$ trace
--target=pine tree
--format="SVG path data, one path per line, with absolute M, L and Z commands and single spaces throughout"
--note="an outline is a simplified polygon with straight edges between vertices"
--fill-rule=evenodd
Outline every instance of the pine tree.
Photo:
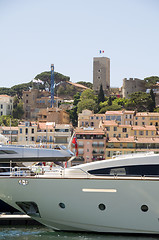
M 103 88 L 101 83 L 100 88 L 98 95 L 98 105 L 100 102 L 104 102 L 105 100 L 105 98 Z
M 150 94 L 152 102 L 150 105 L 150 112 L 153 112 L 156 106 L 155 95 L 152 89 L 150 90 Z
M 111 106 L 112 104 L 112 100 L 111 95 L 108 100 L 108 106 Z

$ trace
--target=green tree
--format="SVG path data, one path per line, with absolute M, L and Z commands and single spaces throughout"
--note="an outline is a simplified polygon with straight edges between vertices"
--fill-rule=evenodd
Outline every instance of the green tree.
M 47 82 L 50 84 L 51 84 L 51 71 L 46 71 L 44 72 L 43 72 L 35 76 L 35 79 L 39 79 L 43 81 L 44 83 Z M 64 76 L 64 75 L 57 72 L 54 72 L 54 80 L 55 84 L 57 84 L 63 81 L 70 81 L 70 77 L 66 76 Z
M 98 95 L 98 104 L 99 106 L 100 102 L 104 102 L 105 100 L 105 98 L 103 88 L 101 83 L 100 88 Z
M 83 112 L 81 111 L 85 109 L 94 110 L 92 111 L 97 112 L 97 97 L 94 93 L 94 91 L 90 89 L 87 89 L 83 92 L 82 92 L 79 103 L 78 102 L 77 109 L 77 113 Z
M 111 106 L 112 104 L 112 100 L 111 95 L 108 100 L 108 105 Z
M 70 119 L 72 123 L 72 124 L 75 128 L 78 124 L 78 118 L 77 109 L 77 105 L 80 100 L 80 93 L 79 92 L 74 95 L 74 100 L 73 105 L 74 105 L 72 109 L 70 110 L 69 111 Z
M 93 84 L 90 82 L 80 81 L 76 83 L 79 84 L 80 84 L 91 89 L 93 89 Z
M 150 95 L 150 94 L 143 92 L 136 92 L 132 94 L 130 94 L 130 98 L 128 103 L 126 104 L 126 108 L 130 110 L 135 110 L 139 112 L 149 111 L 148 112 L 151 110 L 152 103 L 152 99 Z
M 158 81 L 159 83 L 159 77 L 157 76 L 150 76 L 152 77 L 148 77 L 144 78 L 146 88 L 154 88 L 154 86 L 155 86 Z
M 82 110 L 86 109 L 91 110 L 95 112 L 97 111 L 97 103 L 92 99 L 84 99 L 78 103 L 77 108 L 77 113 L 81 113 L 82 111 Z
M 13 108 L 13 117 L 19 119 L 21 119 L 24 113 L 22 100 L 19 100 L 19 102 L 16 102 L 14 107 Z
M 85 99 L 93 99 L 95 102 L 97 100 L 97 96 L 95 95 L 94 91 L 90 89 L 86 89 L 86 90 L 82 92 L 80 99 L 81 101 Z
M 18 126 L 18 119 L 14 119 L 13 116 L 8 115 L 4 116 L 6 115 L 2 115 L 1 117 L 0 115 L 0 125 L 3 126 L 10 126 L 10 122 L 11 124 L 11 126 Z
M 150 112 L 153 112 L 156 106 L 155 95 L 152 89 L 150 90 L 150 94 L 152 101 L 151 103 L 150 101 Z

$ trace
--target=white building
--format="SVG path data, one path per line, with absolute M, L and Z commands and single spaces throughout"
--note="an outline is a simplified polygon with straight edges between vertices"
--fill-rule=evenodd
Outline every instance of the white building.
M 13 109 L 13 97 L 6 95 L 0 95 L 0 116 L 5 115 L 12 115 Z

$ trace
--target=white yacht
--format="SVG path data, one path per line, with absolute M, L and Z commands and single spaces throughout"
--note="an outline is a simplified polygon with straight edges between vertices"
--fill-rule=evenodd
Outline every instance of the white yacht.
M 72 231 L 87 231 L 111 233 L 124 233 L 159 234 L 159 193 L 158 189 L 159 185 L 159 155 L 151 153 L 147 154 L 138 154 L 130 156 L 119 156 L 110 160 L 106 160 L 94 162 L 60 170 L 55 176 L 53 173 L 45 174 L 45 173 L 34 175 L 15 176 L 13 171 L 10 176 L 4 176 L 0 177 L 0 198 L 7 203 L 30 216 L 41 223 L 55 230 Z

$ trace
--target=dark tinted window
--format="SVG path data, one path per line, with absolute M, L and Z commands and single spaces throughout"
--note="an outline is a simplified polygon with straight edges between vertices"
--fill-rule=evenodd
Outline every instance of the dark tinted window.
M 88 173 L 95 175 L 133 175 L 137 176 L 152 175 L 159 175 L 159 165 L 135 165 L 133 166 L 124 166 L 111 168 L 107 168 L 92 170 L 88 171 Z

